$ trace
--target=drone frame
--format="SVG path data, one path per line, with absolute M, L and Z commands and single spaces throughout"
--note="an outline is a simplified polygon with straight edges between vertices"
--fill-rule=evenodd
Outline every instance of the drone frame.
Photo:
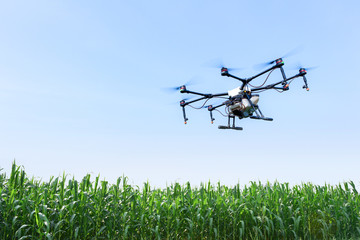
M 285 72 L 283 68 L 284 63 L 281 57 L 269 63 L 271 64 L 276 63 L 273 66 L 249 78 L 241 78 L 233 75 L 229 73 L 227 68 L 223 67 L 221 69 L 221 75 L 233 78 L 238 80 L 242 82 L 240 89 L 241 91 L 242 89 L 246 98 L 250 103 L 252 109 L 256 116 L 250 116 L 251 119 L 259 119 L 268 121 L 272 121 L 273 119 L 264 116 L 261 111 L 258 105 L 256 105 L 250 100 L 250 96 L 244 88 L 253 80 L 265 74 L 278 68 L 280 69 L 283 79 L 281 81 L 264 86 L 260 87 L 255 87 L 249 90 L 250 93 L 254 92 L 263 91 L 272 89 L 285 91 L 289 90 L 289 85 L 288 81 L 292 80 L 299 77 L 303 77 L 304 84 L 303 88 L 309 91 L 307 80 L 305 76 L 307 73 L 305 68 L 300 68 L 299 73 L 289 78 L 286 77 Z M 202 97 L 188 102 L 184 100 L 179 101 L 183 112 L 184 122 L 186 125 L 188 119 L 186 116 L 185 107 L 190 104 L 203 100 L 207 99 L 208 100 L 212 98 L 217 97 L 227 96 L 229 93 L 208 94 L 191 91 L 186 89 L 185 85 L 180 86 L 180 93 L 194 94 Z M 217 128 L 222 129 L 226 129 L 243 130 L 243 127 L 235 127 L 235 115 L 228 113 L 228 126 L 223 126 L 221 125 Z M 235 98 L 230 96 L 228 101 L 225 102 L 216 106 L 209 105 L 207 108 L 210 113 L 211 123 L 215 120 L 212 115 L 212 111 L 218 108 L 231 103 Z M 282 87 L 278 87 L 281 83 Z M 230 125 L 231 119 L 232 121 L 232 125 Z

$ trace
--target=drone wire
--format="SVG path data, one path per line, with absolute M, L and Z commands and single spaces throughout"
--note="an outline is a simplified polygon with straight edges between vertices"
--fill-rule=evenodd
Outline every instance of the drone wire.
M 280 90 L 273 88 L 271 89 L 278 91 L 276 92 L 283 93 L 284 91 L 285 90 Z M 256 93 L 260 93 L 265 91 L 270 89 L 264 89 L 262 90 L 256 91 Z M 293 79 L 289 81 L 288 85 L 290 85 L 294 79 Z
M 269 89 L 264 89 L 262 90 L 256 91 L 256 93 L 260 93 L 265 91 Z
M 222 116 L 227 117 L 227 115 L 223 114 L 220 110 L 216 109 L 213 109 L 218 112 L 222 115 Z
M 202 109 L 205 105 L 210 99 L 210 98 L 206 100 L 201 107 L 198 108 L 193 106 L 189 104 L 188 106 L 189 106 L 195 109 Z
M 281 90 L 275 89 L 277 92 L 282 93 L 285 91 L 283 90 Z M 292 81 L 291 79 L 287 85 L 289 86 L 292 82 L 294 79 L 292 79 Z
M 225 109 L 225 113 L 229 115 L 229 107 L 226 107 Z
M 271 74 L 275 69 L 272 69 L 267 76 L 264 82 L 262 82 L 264 83 L 259 86 L 257 86 L 251 85 L 249 82 L 248 84 L 252 87 L 258 88 L 263 86 L 267 81 L 269 77 Z

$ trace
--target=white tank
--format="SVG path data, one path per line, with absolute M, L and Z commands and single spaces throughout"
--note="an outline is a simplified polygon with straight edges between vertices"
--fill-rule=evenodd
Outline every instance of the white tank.
M 257 105 L 259 101 L 259 95 L 252 95 L 251 99 L 250 97 L 251 102 L 255 105 Z
M 251 108 L 251 104 L 248 99 L 244 98 L 243 98 L 241 102 L 235 103 L 235 104 L 230 106 L 229 108 L 231 112 L 236 111 L 240 111 L 242 112 L 244 117 L 247 117 L 251 115 L 254 111 L 252 107 Z M 259 95 L 252 95 L 252 97 L 250 99 L 253 104 L 254 105 L 256 106 L 258 104 L 259 100 Z

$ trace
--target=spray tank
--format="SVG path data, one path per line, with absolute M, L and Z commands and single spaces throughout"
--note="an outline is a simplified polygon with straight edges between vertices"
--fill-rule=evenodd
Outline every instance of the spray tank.
M 257 106 L 259 99 L 259 95 L 255 94 L 251 96 L 251 89 L 247 86 L 245 86 L 243 90 L 239 87 L 232 90 L 228 91 L 228 95 L 232 98 L 231 104 L 229 106 L 229 112 L 234 115 L 239 116 L 239 118 L 245 118 L 250 116 L 253 114 L 254 110 L 251 105 Z M 246 97 L 246 95 L 249 96 L 250 100 Z

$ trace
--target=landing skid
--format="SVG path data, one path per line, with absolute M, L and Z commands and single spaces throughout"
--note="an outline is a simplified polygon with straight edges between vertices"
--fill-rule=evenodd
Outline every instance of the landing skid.
M 235 116 L 231 115 L 228 115 L 228 125 L 226 126 L 220 125 L 219 124 L 218 129 L 228 129 L 239 130 L 243 130 L 243 128 L 241 127 L 236 127 L 235 124 Z M 231 118 L 232 120 L 232 127 L 230 124 L 231 122 Z
M 250 116 L 251 119 L 255 119 L 269 121 L 273 121 L 273 119 L 272 118 L 264 117 L 254 116 Z
M 239 130 L 243 130 L 243 128 L 241 127 L 233 127 L 220 125 L 219 124 L 218 129 L 228 129 Z

